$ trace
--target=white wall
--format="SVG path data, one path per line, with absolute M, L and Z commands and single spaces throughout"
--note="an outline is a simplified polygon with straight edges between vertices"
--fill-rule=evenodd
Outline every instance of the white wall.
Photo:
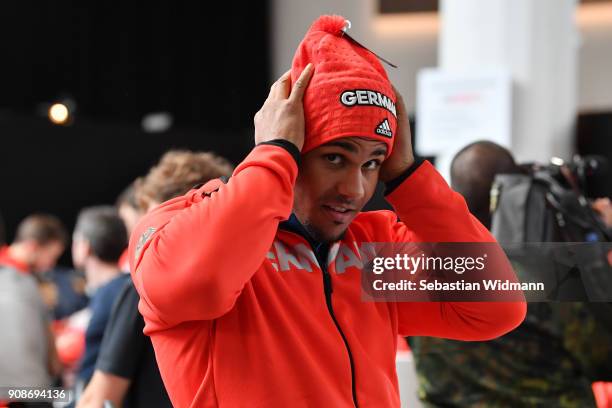
M 577 0 L 441 0 L 442 24 L 439 44 L 440 66 L 445 72 L 476 72 L 493 68 L 504 69 L 511 73 L 513 85 L 512 100 L 511 149 L 517 160 L 545 162 L 552 156 L 570 159 L 573 151 L 573 136 L 577 105 L 578 28 L 575 19 Z M 439 146 L 449 153 L 449 161 L 456 151 L 450 153 L 449 146 Z
M 399 66 L 396 70 L 388 68 L 390 78 L 402 93 L 410 111 L 414 110 L 416 88 L 415 84 L 416 74 L 420 68 L 437 66 L 439 20 L 437 15 L 424 13 L 415 15 L 381 16 L 377 13 L 377 0 L 272 0 L 273 14 L 271 36 L 274 80 L 290 67 L 294 51 L 311 23 L 321 14 L 341 14 L 353 22 L 350 34 L 382 56 Z M 576 15 L 581 34 L 581 42 L 579 50 L 578 111 L 612 111 L 612 4 L 593 4 L 581 7 Z
M 592 4 L 580 7 L 577 17 L 582 37 L 579 49 L 579 62 L 578 103 L 579 111 L 612 111 L 612 3 L 608 4 Z

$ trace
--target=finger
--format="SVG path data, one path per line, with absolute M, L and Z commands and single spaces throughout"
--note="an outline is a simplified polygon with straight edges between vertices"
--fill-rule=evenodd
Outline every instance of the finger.
M 302 72 L 297 80 L 293 86 L 289 99 L 293 101 L 302 100 L 306 89 L 314 71 L 314 67 L 312 63 L 309 63 Z
M 403 98 L 401 94 L 398 90 L 393 84 L 392 87 L 396 97 L 396 106 L 398 110 L 398 119 L 401 117 L 407 117 L 405 104 Z
M 290 86 L 290 80 L 291 70 L 288 70 L 272 85 L 269 96 L 270 99 L 287 99 L 289 94 Z

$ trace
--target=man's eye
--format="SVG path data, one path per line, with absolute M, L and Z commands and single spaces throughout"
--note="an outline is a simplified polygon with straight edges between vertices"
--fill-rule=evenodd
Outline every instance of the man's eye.
M 341 162 L 341 156 L 337 154 L 327 154 L 325 157 L 327 161 L 333 164 L 340 164 Z
M 364 168 L 370 170 L 374 170 L 378 168 L 381 164 L 382 163 L 378 160 L 370 160 L 363 165 Z

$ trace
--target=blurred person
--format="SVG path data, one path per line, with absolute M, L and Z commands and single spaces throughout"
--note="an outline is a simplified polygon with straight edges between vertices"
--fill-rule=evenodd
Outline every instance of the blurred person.
M 45 215 L 41 216 L 34 216 L 25 220 L 18 228 L 15 241 L 10 247 L 0 244 L 0 260 L 4 258 L 4 262 L 16 262 L 19 269 L 32 274 L 36 281 L 44 303 L 49 311 L 53 313 L 59 301 L 59 293 L 55 282 L 51 279 L 50 274 L 66 245 L 67 235 L 61 221 L 53 216 Z M 64 235 L 48 245 L 40 245 L 40 241 L 34 236 L 33 231 L 37 231 L 42 236 L 46 235 L 45 228 L 54 233 L 62 232 Z M 0 235 L 4 235 L 2 221 L 0 218 Z M 26 236 L 35 239 L 25 239 Z M 19 263 L 24 264 L 19 267 Z
M 183 194 L 191 188 L 202 184 L 204 180 L 209 180 L 231 174 L 233 167 L 229 161 L 211 152 L 193 152 L 186 150 L 170 150 L 162 156 L 159 163 L 150 170 L 146 177 L 136 181 L 135 190 L 135 198 L 141 210 L 145 212 L 166 201 L 168 197 L 175 197 Z
M 361 267 L 341 257 L 358 256 L 350 250 L 361 242 L 496 241 L 469 213 L 461 196 L 452 192 L 431 164 L 414 160 L 406 111 L 400 95 L 394 90 L 377 58 L 343 34 L 348 23 L 340 16 L 323 16 L 312 25 L 296 54 L 293 67 L 272 86 L 268 97 L 255 117 L 255 146 L 226 184 L 216 180 L 156 207 L 142 218 L 130 241 L 130 262 L 134 283 L 141 296 L 139 307 L 145 319 L 145 333 L 151 336 L 164 382 L 175 407 L 258 406 L 400 407 L 395 361 L 398 333 L 441 336 L 470 340 L 494 338 L 514 328 L 524 318 L 524 302 L 408 302 L 404 303 L 364 302 L 361 298 Z M 379 179 L 387 184 L 387 198 L 397 211 L 360 212 L 373 193 Z
M 116 201 L 115 206 L 126 227 L 128 237 L 130 236 L 136 224 L 142 216 L 142 211 L 137 202 L 135 191 L 135 186 L 140 180 L 137 179 L 122 191 Z M 121 270 L 125 272 L 129 272 L 128 252 L 126 247 L 120 258 L 119 263 Z
M 85 292 L 86 281 L 82 273 L 74 269 L 61 266 L 57 266 L 51 270 L 45 273 L 42 278 L 49 289 L 53 302 L 50 310 L 53 320 L 52 325 L 58 357 L 62 365 L 62 385 L 71 388 L 74 384 L 74 380 L 78 364 L 83 355 L 85 347 L 85 332 L 90 314 L 87 308 L 89 300 Z
M 93 376 L 77 405 L 78 408 L 101 407 L 105 401 L 110 401 L 114 407 L 172 407 L 159 373 L 151 340 L 143 334 L 145 323 L 138 310 L 139 297 L 132 283 L 128 282 L 119 296 L 106 329 Z M 130 210 L 132 214 L 144 213 L 165 201 L 184 194 L 196 186 L 217 178 L 231 175 L 233 167 L 227 160 L 208 152 L 194 152 L 183 150 L 174 150 L 166 153 L 144 178 L 138 180 L 130 193 Z M 131 210 L 135 202 L 140 202 L 142 206 L 132 213 Z
M 612 203 L 610 199 L 606 197 L 607 198 L 599 198 L 593 201 L 592 205 L 593 209 L 597 212 L 600 217 L 602 221 L 608 229 L 612 229 Z
M 54 267 L 57 261 L 64 250 L 67 240 L 67 236 L 60 220 L 53 216 L 42 214 L 30 215 L 19 224 L 14 240 L 11 245 L 5 248 L 0 259 L 0 262 L 14 266 L 18 270 L 24 273 L 38 273 L 47 271 Z
M 142 215 L 142 210 L 137 201 L 135 184 L 140 183 L 140 179 L 138 179 L 125 188 L 118 197 L 115 204 L 118 212 L 126 227 L 128 235 L 129 236 Z
M 102 340 L 111 312 L 112 306 L 125 282 L 129 280 L 129 276 L 120 271 L 118 262 L 127 242 L 127 234 L 125 226 L 114 207 L 110 206 L 97 206 L 84 209 L 79 213 L 73 235 L 72 254 L 74 266 L 85 272 L 87 288 L 90 298 L 89 308 L 92 313 L 85 334 L 85 352 L 78 371 L 77 390 L 87 384 L 92 376 Z
M 591 311 L 584 303 L 562 303 L 529 303 L 525 320 L 517 329 L 497 339 L 486 342 L 462 342 L 435 338 L 415 337 L 408 339 L 412 348 L 419 380 L 419 397 L 427 407 L 595 407 L 591 383 L 598 379 L 612 378 L 612 333 Z M 496 175 L 521 173 L 508 149 L 487 141 L 480 141 L 468 145 L 456 154 L 451 164 L 451 187 L 464 195 L 469 208 L 484 224 L 490 227 L 489 192 Z
M 55 320 L 61 320 L 67 318 L 74 313 L 87 307 L 89 300 L 85 291 L 86 285 L 86 281 L 83 273 L 72 268 L 61 266 L 57 266 L 44 274 L 43 279 L 53 285 L 56 299 L 53 303 L 52 313 Z
M 606 198 L 598 198 L 592 202 L 592 207 L 596 213 L 607 230 L 609 236 L 612 236 L 612 202 L 609 198 L 605 197 Z M 612 250 L 610 250 L 607 255 L 607 260 L 609 265 L 612 266 Z M 612 389 L 610 391 L 611 397 L 612 400 Z
M 471 213 L 489 230 L 491 226 L 491 218 L 489 204 L 490 190 L 496 174 L 508 174 L 521 172 L 512 155 L 507 149 L 495 143 L 487 141 L 479 141 L 468 145 L 456 154 L 451 163 L 451 187 L 464 197 Z
M 64 226 L 55 216 L 42 214 L 28 216 L 20 223 L 14 240 L 0 255 L 0 323 L 3 333 L 0 337 L 0 386 L 50 386 L 54 378 L 60 373 L 61 369 L 57 356 L 50 321 L 50 314 L 42 298 L 33 273 L 48 270 L 54 266 L 66 246 L 67 236 Z

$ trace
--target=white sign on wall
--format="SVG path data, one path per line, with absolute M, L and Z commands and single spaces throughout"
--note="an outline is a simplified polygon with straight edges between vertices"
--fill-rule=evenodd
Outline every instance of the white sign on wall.
M 510 148 L 511 138 L 511 120 L 512 112 L 511 87 L 512 83 L 510 73 L 503 71 L 467 72 L 463 73 L 447 72 L 437 69 L 425 69 L 420 72 L 417 79 L 416 134 L 416 150 L 418 154 L 435 156 L 457 150 L 476 140 L 489 140 Z

